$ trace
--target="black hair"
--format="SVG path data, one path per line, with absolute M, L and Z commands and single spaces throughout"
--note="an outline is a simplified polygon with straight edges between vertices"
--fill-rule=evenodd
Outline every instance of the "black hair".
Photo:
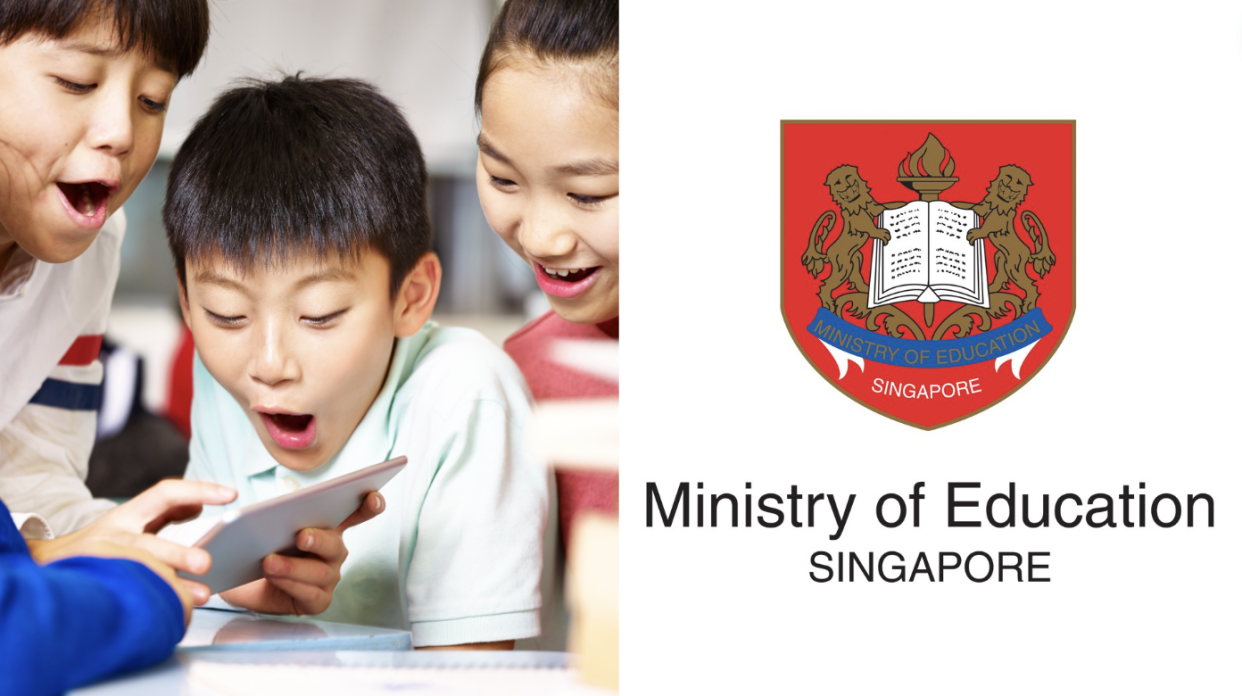
M 218 255 L 223 262 L 244 271 L 306 252 L 322 257 L 334 253 L 343 259 L 373 248 L 390 262 L 390 288 L 394 298 L 407 272 L 431 249 L 432 234 L 427 204 L 427 173 L 418 141 L 397 106 L 363 80 L 303 78 L 300 74 L 274 81 L 246 80 L 220 95 L 187 136 L 170 170 L 163 220 L 180 281 L 185 284 L 185 259 Z
M 204 52 L 209 36 L 209 13 L 207 0 L 1 0 L 0 5 L 0 45 L 5 45 L 31 32 L 60 40 L 79 27 L 82 22 L 98 17 L 112 20 L 122 49 L 128 51 L 137 48 L 169 63 L 173 71 L 180 77 L 191 74 L 197 66 Z
M 590 73 L 592 84 L 598 94 L 614 107 L 618 106 L 619 28 L 618 0 L 508 0 L 495 18 L 481 59 L 475 89 L 475 110 L 481 112 L 484 86 L 488 78 L 508 60 L 517 57 L 526 57 L 549 63 L 581 63 L 597 69 Z

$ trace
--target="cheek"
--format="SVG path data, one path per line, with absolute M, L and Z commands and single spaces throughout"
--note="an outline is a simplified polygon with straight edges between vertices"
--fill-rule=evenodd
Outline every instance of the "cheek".
M 325 385 L 325 395 L 347 410 L 352 411 L 365 401 L 364 409 L 369 406 L 374 394 L 362 386 L 378 389 L 386 374 L 393 345 L 393 327 L 377 314 L 357 324 L 353 329 L 333 332 L 331 340 L 316 345 L 315 349 L 306 353 L 306 359 L 315 361 L 314 374 L 321 376 L 317 381 Z
M 196 353 L 209 373 L 232 393 L 239 385 L 239 379 L 245 376 L 247 362 L 249 357 L 245 348 L 245 343 L 241 338 L 243 332 L 224 332 L 209 326 L 205 327 L 200 324 L 190 326 L 194 337 Z
M 614 266 L 619 266 L 619 220 L 618 211 L 614 208 L 606 213 L 596 216 L 580 227 L 579 237 L 597 254 Z
M 109 201 L 110 209 L 114 211 L 122 206 L 151 169 L 157 156 L 163 128 L 163 118 L 155 119 L 147 118 L 141 123 L 134 123 L 134 149 L 126 163 L 125 184 L 116 197 Z
M 480 197 L 480 202 L 489 225 L 509 246 L 520 254 L 522 250 L 517 234 L 520 221 L 520 207 L 517 196 L 500 192 L 492 188 L 489 183 L 481 183 L 479 191 Z
M 67 153 L 72 144 L 71 134 L 56 126 L 58 120 L 40 113 L 27 111 L 10 118 L 0 112 L 0 163 L 2 179 L 6 188 L 10 190 L 17 189 L 24 183 L 29 186 L 38 186 L 48 182 L 53 164 Z

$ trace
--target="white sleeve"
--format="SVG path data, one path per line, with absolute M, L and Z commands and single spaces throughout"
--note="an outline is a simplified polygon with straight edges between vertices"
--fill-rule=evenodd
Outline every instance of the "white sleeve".
M 24 539 L 46 540 L 55 537 L 46 521 L 39 515 L 32 513 L 11 513 L 12 520 L 22 535 Z
M 439 458 L 420 513 L 414 551 L 405 584 L 414 646 L 463 644 L 524 638 L 538 635 L 543 536 L 548 510 L 549 480 L 546 467 L 524 447 L 523 431 L 529 419 L 530 404 L 515 367 L 512 377 L 501 372 L 489 388 L 446 411 L 435 429 L 445 436 L 428 456 Z
M 40 514 L 55 534 L 64 534 L 78 530 L 113 508 L 115 504 L 108 500 L 94 498 L 84 483 L 95 434 L 96 411 L 29 403 L 0 432 L 0 497 L 11 510 Z M 97 361 L 88 366 L 57 366 L 49 377 L 62 384 L 81 385 L 98 385 L 102 379 L 102 365 Z

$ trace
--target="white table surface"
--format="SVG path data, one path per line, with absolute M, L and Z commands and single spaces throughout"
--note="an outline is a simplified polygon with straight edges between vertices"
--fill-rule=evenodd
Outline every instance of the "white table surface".
M 223 651 L 319 650 L 324 651 L 347 650 L 409 650 L 412 646 L 411 633 L 402 630 L 318 621 L 306 618 L 261 616 L 254 613 L 195 608 L 189 628 L 177 648 Z
M 568 654 L 548 652 L 404 651 L 293 651 L 237 652 L 192 648 L 180 649 L 167 661 L 154 667 L 69 692 L 74 696 L 249 696 L 253 694 L 345 694 L 349 696 L 366 696 L 370 694 L 417 693 L 421 696 L 457 694 L 551 695 L 572 696 L 616 696 L 614 692 L 579 684 Z

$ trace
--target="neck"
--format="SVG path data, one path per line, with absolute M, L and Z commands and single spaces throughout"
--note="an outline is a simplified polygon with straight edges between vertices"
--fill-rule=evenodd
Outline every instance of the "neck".
M 17 246 L 15 242 L 11 240 L 7 241 L 0 241 L 0 273 L 7 267 L 9 261 L 16 250 Z
M 619 339 L 619 316 L 600 323 L 596 326 L 603 332 L 610 337 L 615 339 Z

